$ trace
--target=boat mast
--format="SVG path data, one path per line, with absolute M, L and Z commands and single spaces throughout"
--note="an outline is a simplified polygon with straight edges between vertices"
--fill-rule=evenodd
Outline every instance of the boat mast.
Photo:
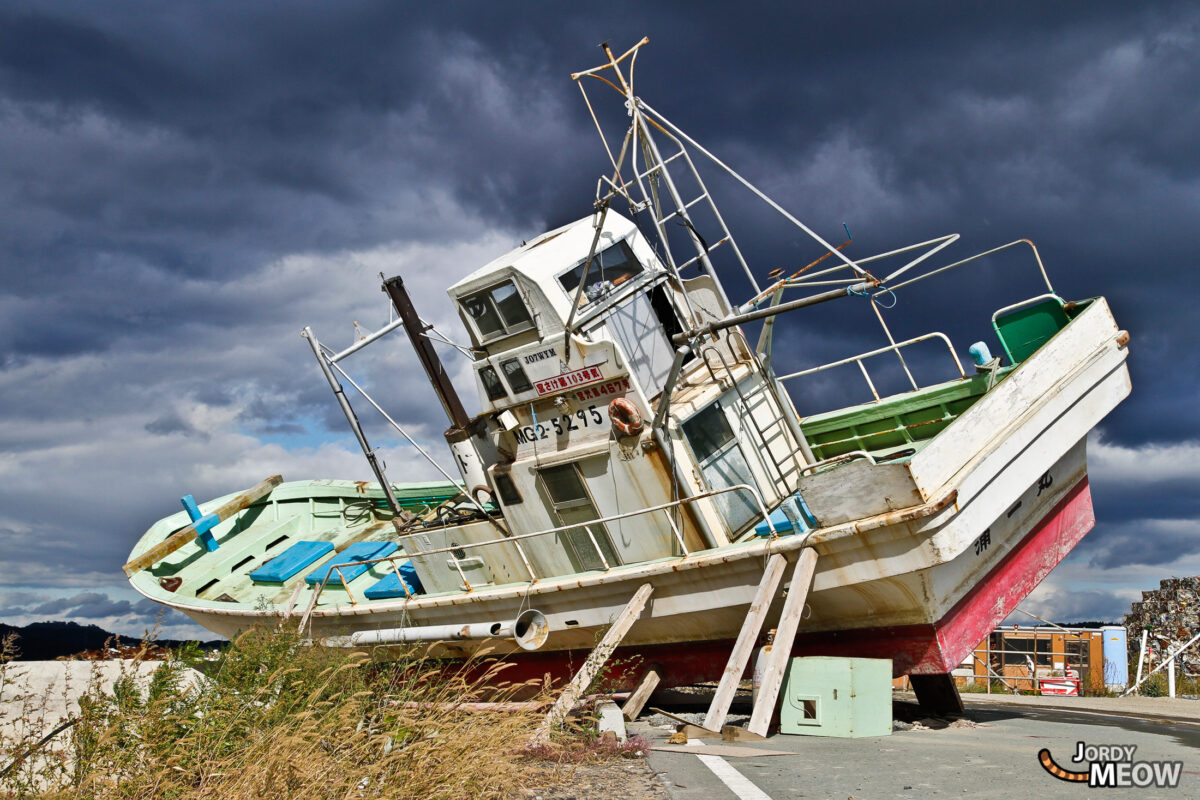
M 470 419 L 435 350 L 426 333 L 427 329 L 422 323 L 400 276 L 395 276 L 384 280 L 383 290 L 389 297 L 425 371 L 454 429 L 463 430 L 469 425 Z

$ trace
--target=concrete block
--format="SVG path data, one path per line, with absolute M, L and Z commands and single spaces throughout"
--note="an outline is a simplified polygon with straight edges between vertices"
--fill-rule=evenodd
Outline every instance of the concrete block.
M 597 703 L 598 730 L 601 735 L 607 732 L 611 732 L 616 736 L 617 740 L 623 742 L 627 740 L 627 735 L 624 716 L 620 708 L 612 700 L 605 700 Z

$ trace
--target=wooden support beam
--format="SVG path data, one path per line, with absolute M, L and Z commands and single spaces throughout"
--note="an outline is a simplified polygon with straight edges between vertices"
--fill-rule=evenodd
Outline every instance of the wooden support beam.
M 568 685 L 564 689 L 532 739 L 533 743 L 545 742 L 554 727 L 559 726 L 590 684 L 642 612 L 653 590 L 652 584 L 646 583 L 641 586 L 618 615 L 605 634 Z
M 643 708 L 660 681 L 663 673 L 662 667 L 657 664 L 651 664 L 643 673 L 637 685 L 622 706 L 622 713 L 627 721 L 633 721 L 639 716 Z
M 189 525 L 130 561 L 123 566 L 124 573 L 129 576 L 156 563 L 198 537 L 195 525 Z M 266 495 L 283 482 L 282 476 L 276 475 L 263 481 L 209 513 L 215 514 L 219 521 L 223 521 L 249 506 Z
M 759 736 L 766 736 L 776 710 L 780 691 L 786 672 L 799 623 L 815 571 L 817 554 L 813 548 L 805 547 L 800 551 L 778 624 L 772 649 L 766 659 L 766 664 L 759 692 L 747 730 Z
M 786 566 L 786 557 L 776 552 L 769 559 L 735 644 L 705 718 L 703 727 L 715 732 L 721 731 L 772 602 L 775 596 Z

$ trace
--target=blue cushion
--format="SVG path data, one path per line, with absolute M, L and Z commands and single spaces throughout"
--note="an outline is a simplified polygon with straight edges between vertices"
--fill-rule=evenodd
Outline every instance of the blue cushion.
M 320 585 L 328 572 L 329 578 L 325 585 L 342 585 L 343 578 L 348 583 L 368 570 L 371 566 L 359 563 L 385 557 L 399 549 L 397 544 L 389 542 L 360 542 L 349 546 L 330 561 L 320 566 L 305 577 L 306 582 L 313 585 Z M 330 570 L 333 565 L 352 565 L 337 571 Z
M 401 582 L 401 577 L 411 593 L 419 594 L 424 592 L 423 586 L 412 563 L 407 560 L 398 565 L 399 578 L 396 571 L 391 571 L 383 579 L 364 591 L 364 595 L 369 599 L 382 599 L 408 596 L 407 595 Z
M 769 518 L 771 523 L 774 527 L 776 533 L 783 534 L 790 532 L 793 526 L 791 522 L 782 509 L 777 509 L 775 512 L 771 513 Z M 766 521 L 756 524 L 755 531 L 756 536 L 770 536 L 771 530 Z
M 282 553 L 250 573 L 250 578 L 255 581 L 278 582 L 285 581 L 321 557 L 332 551 L 334 547 L 331 542 L 301 541 L 294 544 Z
M 783 535 L 793 532 L 805 532 L 819 527 L 812 513 L 801 495 L 797 493 L 791 498 L 786 499 L 777 510 L 770 515 L 769 519 L 778 534 Z M 771 532 L 766 520 L 755 527 L 755 535 L 760 536 L 769 536 Z M 800 527 L 794 524 L 793 517 Z M 786 512 L 784 506 L 788 506 Z

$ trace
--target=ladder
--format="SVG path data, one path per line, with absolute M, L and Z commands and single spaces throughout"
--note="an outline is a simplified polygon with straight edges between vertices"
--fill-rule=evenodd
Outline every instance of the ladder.
M 652 119 L 639 99 L 634 97 L 632 107 L 633 122 L 629 133 L 637 139 L 645 166 L 634 171 L 633 177 L 619 185 L 613 184 L 614 191 L 632 200 L 635 211 L 649 210 L 670 271 L 681 281 L 683 271 L 697 264 L 712 278 L 727 305 L 733 308 L 709 256 L 719 248 L 728 245 L 757 295 L 761 290 L 738 245 L 723 218 L 683 142 L 666 128 Z M 680 262 L 672 251 L 668 234 L 668 225 L 676 221 L 685 228 L 696 254 Z M 691 211 L 698 206 L 708 210 L 718 229 L 719 237 L 711 244 L 697 229 Z M 672 172 L 672 166 L 682 175 L 688 177 L 699 190 L 696 196 L 686 201 L 679 190 L 679 184 Z M 655 138 L 651 133 L 652 126 L 671 143 L 675 151 L 663 159 Z M 642 198 L 641 202 L 633 202 L 630 191 L 635 184 Z M 666 197 L 661 196 L 664 188 Z

